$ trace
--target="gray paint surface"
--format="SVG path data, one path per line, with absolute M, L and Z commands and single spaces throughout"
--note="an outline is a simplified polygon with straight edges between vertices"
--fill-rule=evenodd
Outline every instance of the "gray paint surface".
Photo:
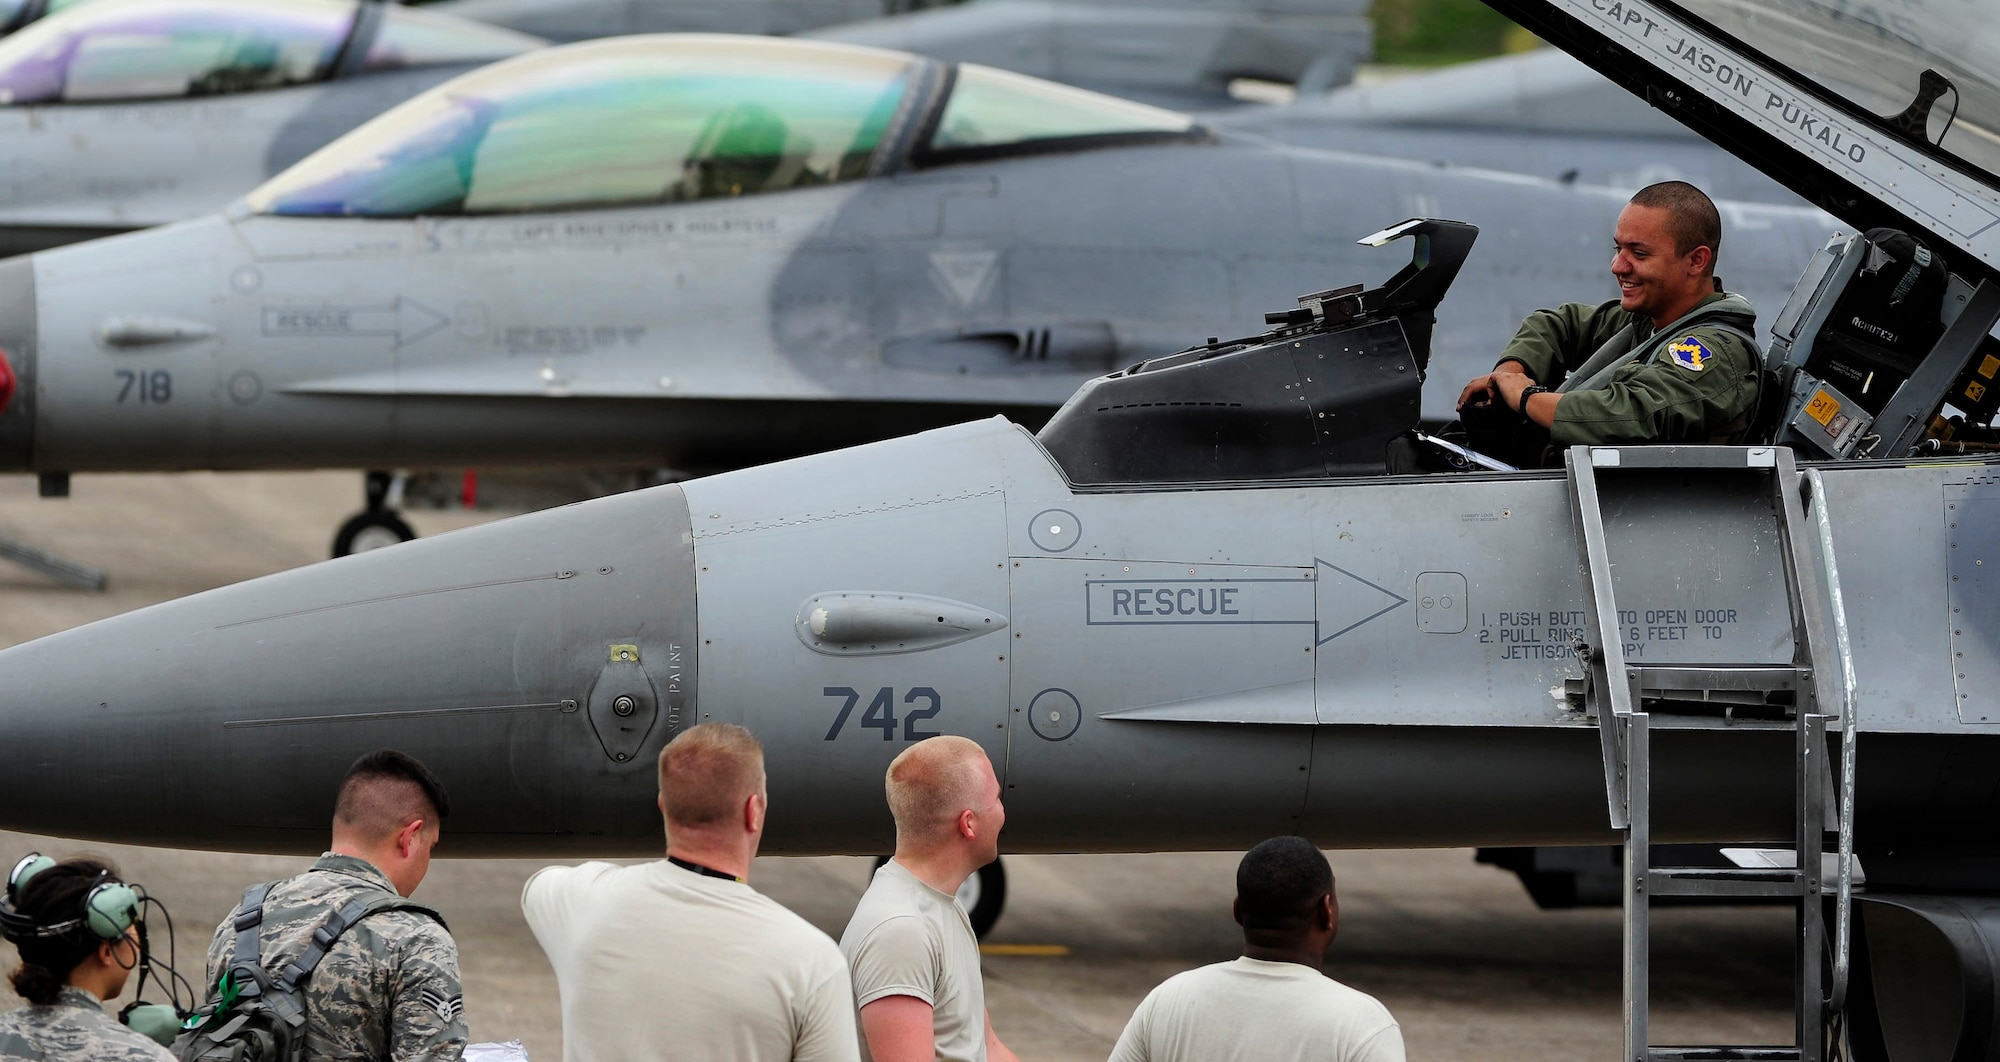
M 1607 841 L 1595 725 L 1550 693 L 1581 673 L 1559 630 L 1576 592 L 1563 480 L 1551 474 L 1346 481 L 1212 490 L 1073 492 L 1027 433 L 998 419 L 532 515 L 302 569 L 129 614 L 0 652 L 0 734 L 20 755 L 0 794 L 11 827 L 182 844 L 283 849 L 318 843 L 296 800 L 236 801 L 226 786 L 188 785 L 190 762 L 274 793 L 323 789 L 355 753 L 386 741 L 425 757 L 459 795 L 454 844 L 469 853 L 641 850 L 658 843 L 645 811 L 653 752 L 693 719 L 742 721 L 765 740 L 775 807 L 766 847 L 775 852 L 874 851 L 888 844 L 879 773 L 897 751 L 930 732 L 965 734 L 987 746 L 1008 785 L 1010 848 L 1034 851 L 1230 848 L 1288 829 L 1331 846 L 1592 843 Z M 1938 784 L 1975 767 L 1994 735 L 1958 715 L 1944 625 L 1951 613 L 1944 583 L 1907 580 L 1890 596 L 1858 577 L 1849 600 L 1894 602 L 1851 614 L 1871 759 L 1860 793 L 1871 845 L 1983 846 L 1992 794 L 1940 805 Z M 1610 511 L 1621 601 L 1636 612 L 1635 662 L 1785 659 L 1766 542 L 1722 541 L 1713 562 L 1632 563 L 1666 552 L 1665 518 L 1644 481 Z M 1784 834 L 1785 735 L 1712 720 L 1659 735 L 1661 837 L 1740 841 Z M 1844 571 L 1892 534 L 1910 564 L 1944 566 L 1943 498 L 1991 476 L 1979 465 L 1831 468 L 1825 474 Z M 801 607 L 840 590 L 927 595 L 1007 617 L 1001 630 L 917 651 L 827 656 L 799 636 Z M 1110 589 L 1230 590 L 1229 614 L 1133 612 Z M 1420 583 L 1437 572 L 1465 576 L 1465 628 L 1425 631 Z M 616 746 L 589 707 L 615 689 L 650 701 L 636 745 Z M 33 799 L 79 754 L 119 783 L 57 803 Z M 1678 529 L 1743 527 L 1724 502 Z M 1956 751 L 1976 757 L 1929 771 L 1891 766 Z M 122 666 L 83 671 L 62 662 L 100 658 Z M 1990 555 L 2000 544 L 1986 527 L 1971 544 Z

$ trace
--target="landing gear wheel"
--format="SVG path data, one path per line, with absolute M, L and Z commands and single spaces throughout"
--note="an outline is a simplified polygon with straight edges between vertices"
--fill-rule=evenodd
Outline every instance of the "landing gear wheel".
M 1007 888 L 1005 871 L 1001 860 L 996 859 L 967 878 L 957 891 L 957 898 L 966 913 L 977 938 L 984 939 L 997 922 L 1004 908 Z M 887 857 L 879 857 L 874 864 L 878 869 L 889 861 Z
M 339 557 L 409 541 L 417 537 L 415 531 L 392 510 L 372 510 L 359 513 L 347 520 L 338 531 L 332 547 L 332 556 Z

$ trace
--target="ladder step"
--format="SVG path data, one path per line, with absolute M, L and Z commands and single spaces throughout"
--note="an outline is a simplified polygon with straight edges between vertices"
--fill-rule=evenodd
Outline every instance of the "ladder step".
M 1649 872 L 1647 884 L 1650 896 L 1765 898 L 1799 897 L 1804 892 L 1804 885 L 1798 872 L 1790 869 L 1692 868 L 1655 868 Z
M 1662 468 L 1676 470 L 1695 468 L 1736 469 L 1772 469 L 1777 455 L 1771 447 L 1660 445 L 1645 445 L 1628 447 L 1592 447 L 1590 453 L 1590 464 L 1596 468 Z
M 1797 1062 L 1803 1055 L 1797 1046 L 1757 1046 L 1741 1047 L 1719 1046 L 1656 1046 L 1646 1049 L 1647 1062 L 1693 1062 L 1697 1060 L 1717 1060 L 1721 1062 L 1734 1062 L 1738 1060 L 1756 1060 L 1760 1062 Z
M 1685 692 L 1725 691 L 1750 692 L 1792 691 L 1809 681 L 1810 670 L 1787 665 L 1650 665 L 1627 668 L 1638 676 L 1642 691 Z

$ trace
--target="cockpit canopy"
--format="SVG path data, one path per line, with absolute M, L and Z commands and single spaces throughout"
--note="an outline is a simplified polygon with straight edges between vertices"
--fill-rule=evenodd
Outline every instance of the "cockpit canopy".
M 94 0 L 36 21 L 0 41 L 0 105 L 108 102 L 205 96 L 309 84 L 334 76 L 429 65 L 491 61 L 541 47 L 539 38 L 479 23 L 367 0 Z
M 1189 138 L 1199 130 L 1185 115 L 970 64 L 951 67 L 902 53 L 818 42 L 714 35 L 659 35 L 587 42 L 536 53 L 469 73 L 411 100 L 326 147 L 252 193 L 248 202 L 257 212 L 298 216 L 398 217 L 540 211 L 679 202 L 819 186 L 860 178 L 906 160 L 919 165 L 1112 140 Z
M 1877 10 L 1834 0 L 1762 5 L 1735 0 L 1681 0 L 1687 11 L 1869 114 L 1891 119 L 1909 112 L 1921 139 L 1992 177 L 2000 174 L 2000 50 L 1991 8 L 1971 1 L 1907 4 Z M 1933 100 L 1926 100 L 1926 70 L 1942 75 Z

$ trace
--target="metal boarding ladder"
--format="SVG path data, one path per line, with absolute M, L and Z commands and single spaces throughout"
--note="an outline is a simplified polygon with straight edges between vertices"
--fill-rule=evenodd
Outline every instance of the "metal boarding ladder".
M 1852 664 L 1824 491 L 1816 469 L 1799 476 L 1789 449 L 1772 447 L 1576 447 L 1566 453 L 1572 511 L 1586 596 L 1585 706 L 1599 722 L 1611 826 L 1624 833 L 1624 1062 L 1695 1059 L 1821 1062 L 1842 1039 L 1832 1024 L 1844 1011 L 1850 965 L 1855 723 Z M 1759 474 L 1769 479 L 1793 627 L 1794 659 L 1791 665 L 1704 665 L 1628 666 L 1619 626 L 1598 479 L 1601 472 L 1668 468 L 1691 475 L 1694 488 L 1719 476 Z M 1790 869 L 1667 868 L 1650 866 L 1650 714 L 1644 691 L 1656 691 L 1651 711 L 1672 712 L 1686 703 L 1789 691 L 1793 698 L 1788 728 L 1794 732 L 1794 863 Z M 1796 1040 L 1791 1046 L 1654 1046 L 1649 1039 L 1650 900 L 1658 896 L 1790 898 L 1798 903 L 1795 944 Z M 1838 833 L 1831 985 L 1826 985 L 1822 962 L 1828 947 L 1822 863 L 1832 776 L 1826 762 L 1828 721 L 1837 719 L 1843 735 L 1835 823 Z M 1815 565 L 1805 532 L 1801 482 L 1812 493 L 1822 564 Z

